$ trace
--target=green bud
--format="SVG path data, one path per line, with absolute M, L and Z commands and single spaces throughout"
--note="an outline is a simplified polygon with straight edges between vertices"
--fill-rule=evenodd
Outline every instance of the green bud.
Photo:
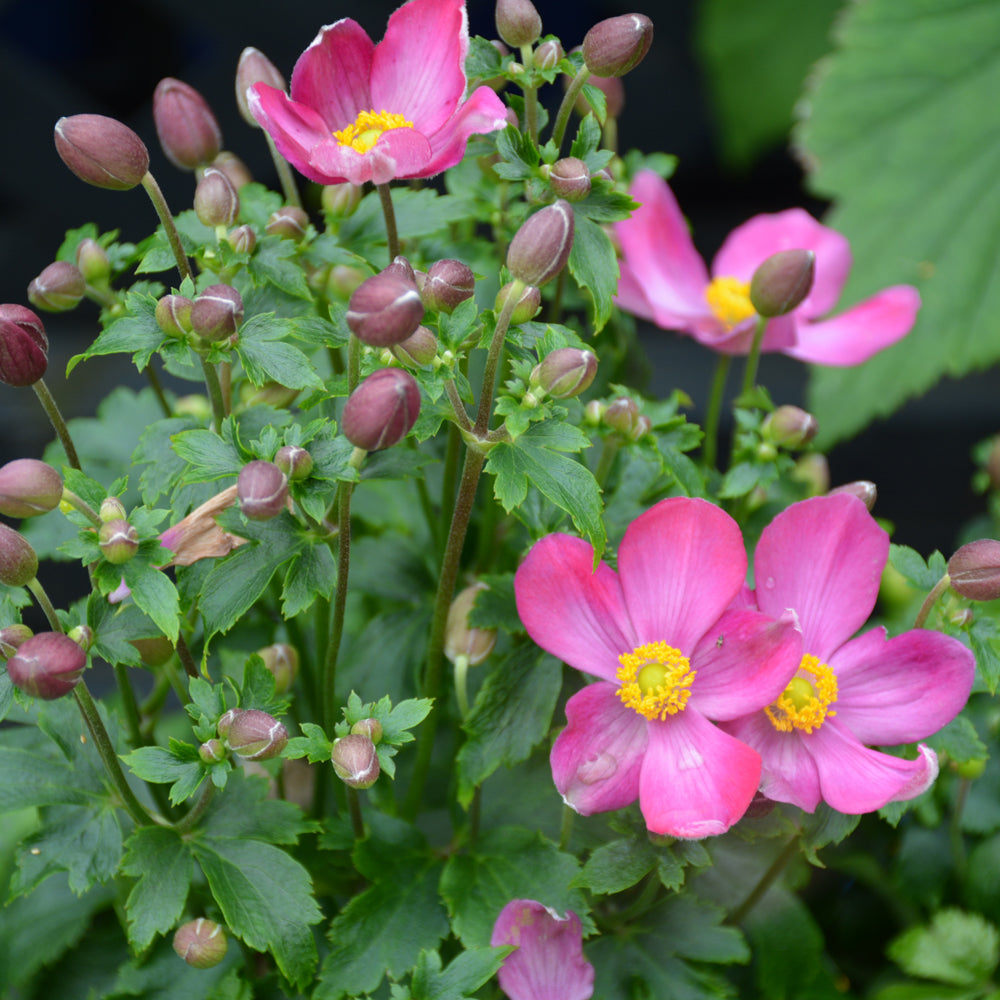
M 547 355 L 531 374 L 531 384 L 540 386 L 548 395 L 558 399 L 575 397 L 586 390 L 594 380 L 598 364 L 596 355 L 590 351 L 573 348 L 559 348 Z
M 105 250 L 97 241 L 91 238 L 85 238 L 78 244 L 75 255 L 77 267 L 83 276 L 86 283 L 97 286 L 103 286 L 107 284 L 111 273 L 111 263 Z
M 123 504 L 119 498 L 110 496 L 103 500 L 100 506 L 99 513 L 100 520 L 105 523 L 126 518 L 127 512 Z
M 533 44 L 542 33 L 542 23 L 539 13 L 530 0 L 497 0 L 495 11 L 495 20 L 498 33 L 505 43 L 514 48 L 519 48 Z
M 291 481 L 299 481 L 308 478 L 313 468 L 313 458 L 306 449 L 293 445 L 285 445 L 279 449 L 274 458 L 274 463 L 287 477 Z
M 380 722 L 374 718 L 365 718 L 354 723 L 351 728 L 351 734 L 364 736 L 371 740 L 372 743 L 376 745 L 380 742 L 383 736 L 383 728 Z
M 818 431 L 818 425 L 815 417 L 798 407 L 790 405 L 783 405 L 778 407 L 765 418 L 761 428 L 764 439 L 778 446 L 792 450 L 797 450 L 804 447 L 814 439 Z
M 135 528 L 126 520 L 118 518 L 103 523 L 98 531 L 99 544 L 106 560 L 114 564 L 122 564 L 131 560 L 139 549 L 139 539 Z
M 293 646 L 285 643 L 276 643 L 258 650 L 257 654 L 262 658 L 266 667 L 275 679 L 275 689 L 277 694 L 282 694 L 290 690 L 299 671 L 299 654 Z
M 518 302 L 515 306 L 510 321 L 512 325 L 518 325 L 530 321 L 538 312 L 541 307 L 541 294 L 538 288 L 530 285 L 525 287 Z M 513 283 L 508 283 L 501 288 L 496 297 L 494 308 L 498 315 L 502 310 L 513 289 Z

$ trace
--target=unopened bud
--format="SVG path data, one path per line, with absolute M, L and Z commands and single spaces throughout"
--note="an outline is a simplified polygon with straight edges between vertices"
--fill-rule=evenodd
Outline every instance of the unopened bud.
M 348 265 L 334 265 L 331 269 L 326 284 L 327 292 L 332 298 L 349 299 L 354 292 L 366 279 L 366 274 L 362 269 Z
M 512 275 L 527 285 L 540 286 L 558 274 L 566 264 L 572 247 L 574 232 L 574 218 L 571 206 L 564 200 L 559 200 L 529 217 L 521 226 L 513 238 L 507 252 L 506 263 Z
M 420 290 L 422 300 L 427 309 L 450 314 L 460 304 L 473 296 L 475 289 L 475 278 L 471 269 L 465 264 L 457 260 L 443 259 L 435 262 L 429 268 L 424 282 Z
M 191 329 L 205 340 L 216 341 L 226 339 L 234 334 L 243 318 L 244 308 L 242 297 L 236 289 L 229 285 L 219 284 L 207 287 L 193 302 L 190 314 Z
M 535 50 L 532 57 L 535 67 L 541 70 L 550 70 L 556 68 L 564 55 L 564 50 L 558 40 L 552 39 L 540 44 Z
M 211 163 L 211 167 L 220 171 L 226 175 L 233 187 L 238 193 L 244 185 L 253 182 L 253 176 L 248 166 L 237 155 L 230 151 L 222 150 Z
M 174 647 L 165 635 L 129 640 L 130 644 L 138 650 L 143 663 L 154 667 L 163 665 L 170 660 L 174 653 Z
M 32 385 L 44 376 L 47 368 L 48 340 L 42 321 L 33 311 L 17 304 L 1 304 L 0 309 L 0 382 L 19 387 Z
M 497 0 L 495 11 L 495 18 L 498 34 L 510 47 L 519 48 L 530 45 L 538 39 L 542 30 L 542 22 L 536 7 L 528 0 Z
M 25 624 L 16 623 L 0 629 L 0 659 L 6 660 L 15 653 L 20 646 L 35 633 Z
M 306 449 L 293 445 L 285 445 L 279 449 L 274 458 L 275 465 L 292 481 L 298 481 L 308 478 L 313 468 L 313 458 Z
M 296 649 L 287 643 L 276 643 L 258 650 L 257 654 L 262 658 L 266 667 L 275 679 L 275 689 L 277 694 L 282 694 L 289 691 L 299 671 L 299 655 Z
M 649 18 L 640 14 L 626 14 L 601 21 L 589 30 L 585 36 L 582 47 L 585 64 L 592 74 L 599 77 L 620 77 L 632 70 L 647 54 L 653 38 L 653 24 Z
M 27 518 L 43 514 L 57 507 L 61 501 L 63 492 L 62 479 L 58 472 L 46 463 L 33 459 L 16 459 L 0 468 L 0 514 L 10 517 Z
M 264 760 L 273 758 L 279 755 L 287 743 L 288 735 L 286 728 L 272 716 L 260 710 L 252 709 L 238 713 L 232 721 L 226 738 L 229 746 L 235 753 L 247 760 Z
M 394 357 L 402 363 L 410 367 L 420 367 L 431 364 L 437 356 L 438 348 L 438 341 L 433 332 L 425 326 L 421 325 L 410 337 L 390 348 Z
M 855 496 L 862 500 L 869 512 L 873 510 L 877 497 L 877 488 L 875 483 L 871 481 L 859 480 L 838 486 L 830 490 L 828 495 L 835 495 L 843 493 Z
M 349 787 L 357 789 L 367 789 L 374 785 L 380 775 L 380 766 L 375 745 L 366 735 L 352 734 L 335 740 L 332 747 L 331 758 L 336 775 Z
M 226 747 L 221 739 L 213 738 L 201 744 L 198 751 L 199 756 L 202 761 L 207 764 L 217 763 L 225 759 L 227 755 Z
M 265 228 L 266 233 L 296 242 L 300 242 L 305 238 L 309 222 L 308 214 L 302 209 L 296 206 L 285 206 L 272 213 L 267 222 Z
M 287 478 L 278 466 L 271 462 L 255 459 L 243 467 L 239 474 L 237 482 L 237 494 L 241 510 L 246 517 L 252 520 L 268 520 L 278 515 L 286 507 L 288 494 Z
M 381 273 L 387 275 L 394 275 L 413 282 L 419 286 L 416 272 L 409 260 L 405 256 L 397 255 L 392 261 Z
M 101 286 L 106 284 L 111 274 L 111 263 L 106 251 L 97 241 L 91 238 L 84 238 L 77 246 L 75 254 L 76 264 L 86 283 L 93 285 Z
M 388 269 L 363 281 L 351 296 L 346 317 L 347 324 L 358 339 L 369 346 L 388 347 L 407 339 L 417 328 L 423 319 L 424 309 L 415 281 Z
M 165 154 L 172 164 L 182 170 L 190 170 L 211 164 L 220 151 L 222 142 L 221 132 L 213 112 L 200 93 L 182 81 L 168 77 L 160 81 L 153 94 L 153 115 L 158 138 Z
M 813 452 L 801 456 L 790 474 L 792 479 L 805 485 L 809 496 L 816 496 L 826 494 L 830 489 L 830 474 L 828 461 L 825 456 L 817 452 Z
M 139 185 L 149 170 L 149 155 L 145 145 L 135 132 L 115 119 L 96 114 L 83 114 L 60 118 L 55 127 L 54 138 L 58 154 L 69 169 L 80 179 L 92 185 L 111 190 L 127 190 Z
M 282 91 L 286 90 L 286 81 L 275 65 L 264 54 L 254 47 L 247 47 L 242 52 L 238 62 L 235 85 L 237 107 L 242 117 L 252 127 L 257 128 L 261 127 L 250 111 L 247 96 L 247 90 L 256 83 L 261 82 Z
M 0 583 L 12 587 L 22 587 L 36 577 L 38 568 L 37 555 L 29 542 L 13 529 L 4 524 L 0 524 Z
M 288 387 L 274 381 L 268 381 L 258 389 L 249 394 L 248 406 L 261 405 L 267 405 L 277 409 L 286 408 L 293 402 L 298 395 L 300 390 Z
M 155 310 L 155 318 L 158 325 L 163 332 L 182 339 L 191 329 L 191 314 L 193 303 L 191 299 L 177 294 L 168 294 L 163 296 L 158 300 Z
M 92 628 L 87 625 L 76 625 L 66 635 L 81 648 L 84 652 L 88 652 L 91 648 L 95 639 L 95 634 Z
M 375 718 L 365 718 L 354 723 L 351 728 L 351 734 L 364 736 L 371 740 L 372 743 L 376 745 L 382 740 L 383 734 L 383 728 L 381 723 Z
M 213 921 L 204 918 L 200 918 L 184 924 L 176 930 L 173 940 L 173 947 L 178 956 L 191 966 L 200 969 L 207 969 L 218 965 L 226 955 L 228 948 L 227 938 L 222 927 Z
M 618 432 L 630 437 L 636 429 L 639 413 L 637 404 L 630 397 L 619 397 L 606 406 L 602 415 L 602 419 L 605 424 Z
M 787 314 L 796 308 L 810 292 L 815 274 L 815 252 L 807 250 L 793 249 L 775 253 L 758 266 L 751 280 L 749 294 L 752 305 L 760 316 L 770 318 Z
M 234 250 L 238 252 L 252 254 L 256 246 L 257 238 L 256 234 L 252 226 L 247 224 L 231 229 L 226 236 L 226 240 Z
M 209 167 L 204 172 L 196 187 L 194 198 L 194 211 L 202 224 L 211 228 L 232 225 L 239 214 L 240 200 L 235 188 L 225 173 L 214 167 Z
M 960 547 L 948 561 L 947 570 L 952 588 L 964 598 L 976 601 L 988 601 L 1000 598 L 1000 541 L 992 539 L 980 539 Z
M 652 431 L 652 421 L 647 415 L 638 415 L 630 437 L 631 441 L 638 441 Z
M 362 186 L 348 183 L 323 186 L 321 198 L 321 204 L 324 212 L 334 218 L 346 218 L 353 214 L 360 202 L 362 195 Z
M 818 431 L 818 424 L 815 417 L 798 407 L 790 405 L 783 405 L 778 407 L 765 418 L 761 428 L 764 439 L 778 446 L 793 450 L 802 448 L 814 439 Z
M 553 163 L 549 176 L 549 183 L 552 190 L 557 196 L 571 202 L 579 201 L 587 197 L 591 189 L 591 182 L 589 169 L 583 161 L 575 157 L 565 157 Z
M 955 611 L 949 615 L 949 622 L 956 628 L 964 630 L 968 630 L 975 620 L 975 616 L 971 608 L 963 608 Z
M 518 325 L 530 321 L 537 313 L 541 307 L 541 293 L 537 287 L 529 285 L 524 288 L 520 298 L 514 308 L 510 321 L 511 325 Z M 501 288 L 496 297 L 494 307 L 497 313 L 501 312 L 507 300 L 513 289 L 513 283 L 508 283 Z
M 64 261 L 56 261 L 48 266 L 29 284 L 27 293 L 30 302 L 38 308 L 53 312 L 67 311 L 76 307 L 86 293 L 86 281 L 82 273 L 74 264 Z
M 99 544 L 105 558 L 109 562 L 115 564 L 122 564 L 132 559 L 138 550 L 139 542 L 136 530 L 129 522 L 123 519 L 115 519 L 102 524 L 98 532 Z
M 216 726 L 217 735 L 224 740 L 228 737 L 232 724 L 236 717 L 241 714 L 241 709 L 234 708 L 226 711 L 219 719 Z
M 393 446 L 405 437 L 413 427 L 419 413 L 421 398 L 417 382 L 408 372 L 395 368 L 376 370 L 358 386 L 346 401 L 340 426 L 344 434 L 353 445 L 366 451 L 377 451 Z
M 64 634 L 52 632 L 36 634 L 25 640 L 7 662 L 7 671 L 11 681 L 18 689 L 34 697 L 46 700 L 54 700 L 70 693 L 79 681 L 86 663 L 86 654 L 81 646 Z
M 490 655 L 496 643 L 496 630 L 473 627 L 469 625 L 469 616 L 475 604 L 476 598 L 481 591 L 488 589 L 487 585 L 481 582 L 463 589 L 453 600 L 447 616 L 444 651 L 447 658 L 453 663 L 460 656 L 466 657 L 470 666 L 480 663 Z
M 547 355 L 531 374 L 531 382 L 541 387 L 548 395 L 558 399 L 574 397 L 586 390 L 593 381 L 597 370 L 597 357 L 593 352 L 574 348 L 559 348 Z

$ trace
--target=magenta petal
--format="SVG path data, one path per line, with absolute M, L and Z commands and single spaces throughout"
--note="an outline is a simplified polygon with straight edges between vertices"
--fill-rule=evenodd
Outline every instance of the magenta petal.
M 507 903 L 496 920 L 490 940 L 491 946 L 516 945 L 518 949 L 506 957 L 497 975 L 501 989 L 512 1000 L 588 1000 L 593 994 L 594 968 L 582 955 L 582 926 L 579 917 L 571 911 L 564 916 L 536 901 L 518 899 Z
M 735 521 L 718 507 L 704 500 L 681 497 L 663 500 L 634 520 L 627 530 L 619 550 L 619 573 L 629 615 L 640 642 L 665 641 L 689 657 L 698 641 L 739 592 L 746 574 L 746 558 L 741 532 Z
M 363 28 L 350 18 L 323 27 L 316 38 L 297 60 L 291 79 L 290 93 L 293 100 L 313 108 L 323 119 L 329 132 L 337 131 L 354 122 L 360 112 L 373 109 L 369 83 L 375 46 Z
M 324 144 L 336 145 L 323 119 L 311 107 L 291 101 L 286 94 L 266 84 L 258 83 L 248 89 L 248 103 L 252 114 L 273 140 L 280 154 L 303 175 L 316 182 L 326 184 L 334 182 L 330 175 L 317 170 L 310 162 L 310 157 L 315 148 Z
M 620 275 L 616 293 L 615 302 L 620 309 L 642 319 L 655 322 L 654 311 L 639 282 L 627 262 L 623 258 L 619 263 Z
M 489 87 L 483 86 L 476 89 L 470 97 L 438 131 L 428 136 L 431 148 L 431 158 L 423 173 L 415 176 L 431 176 L 457 164 L 464 155 L 467 142 L 471 135 L 490 133 L 506 127 L 507 123 L 505 105 Z
M 515 575 L 515 591 L 519 616 L 532 639 L 541 647 L 574 667 L 610 681 L 615 680 L 621 654 L 631 651 L 638 645 L 629 620 L 617 575 L 603 563 L 593 572 L 593 547 L 574 536 L 556 534 L 544 537 L 533 547 Z
M 853 366 L 861 363 L 905 337 L 914 326 L 921 303 L 919 293 L 912 286 L 901 285 L 888 288 L 865 300 L 843 313 L 830 319 L 812 322 L 800 321 L 798 325 L 798 344 L 785 353 L 804 361 L 831 366 Z
M 975 672 L 975 657 L 959 640 L 931 630 L 911 630 L 886 642 L 884 629 L 877 628 L 845 644 L 830 658 L 829 664 L 837 676 L 839 692 L 835 708 L 837 717 L 862 743 L 889 746 L 918 741 L 936 733 L 963 709 L 970 694 Z
M 775 517 L 762 534 L 756 550 L 754 574 L 758 607 L 776 618 L 787 609 L 795 610 L 803 631 L 803 651 L 824 661 L 865 623 L 876 602 L 882 572 L 888 557 L 889 538 L 858 498 L 843 493 L 796 502 Z
M 707 718 L 714 720 L 729 720 L 760 710 L 777 699 L 797 670 L 802 656 L 801 634 L 794 613 L 787 613 L 780 621 L 756 611 L 732 610 L 725 613 L 699 643 L 691 658 L 691 667 L 697 674 L 691 689 L 690 705 Z
M 648 829 L 655 833 L 690 839 L 722 834 L 742 817 L 758 788 L 761 771 L 760 757 L 755 751 L 715 726 L 697 712 L 689 708 L 663 722 L 655 721 L 648 725 L 649 741 L 642 764 L 639 793 L 640 804 Z
M 554 784 L 568 805 L 583 815 L 614 810 L 630 805 L 639 795 L 639 775 L 647 739 L 648 720 L 622 704 L 617 695 L 617 685 L 605 682 L 596 682 L 585 687 L 567 702 L 566 709 L 568 724 L 555 741 L 550 756 Z

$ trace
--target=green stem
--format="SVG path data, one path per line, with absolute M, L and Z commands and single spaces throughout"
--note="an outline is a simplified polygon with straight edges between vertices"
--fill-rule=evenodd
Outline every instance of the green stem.
M 150 362 L 142 371 L 146 376 L 163 413 L 166 418 L 171 418 L 173 414 L 169 401 L 166 398 L 162 384 L 158 375 Z
M 347 790 L 347 799 L 352 828 L 356 838 L 359 840 L 365 839 L 365 832 L 360 802 L 360 797 L 357 789 L 348 787 Z
M 454 660 L 454 682 L 459 711 L 459 718 L 464 722 L 469 712 L 468 687 L 467 682 L 469 662 L 468 656 L 460 655 Z
M 25 585 L 36 599 L 50 626 L 52 631 L 63 634 L 64 630 L 55 609 L 38 579 L 34 578 Z
M 68 503 L 90 520 L 94 526 L 99 528 L 102 524 L 99 514 L 92 509 L 86 502 L 76 494 L 64 487 L 62 497 L 63 501 Z
M 131 685 L 127 665 L 116 663 L 113 668 L 121 702 L 125 717 L 129 743 L 133 747 L 137 747 L 143 744 L 143 739 L 141 733 L 141 720 L 138 707 L 133 689 Z
M 462 439 L 457 426 L 449 424 L 442 474 L 441 501 L 440 535 L 444 535 L 447 531 L 452 519 L 456 495 L 459 461 L 461 455 Z
M 567 805 L 563 805 L 562 817 L 559 840 L 559 849 L 566 852 L 571 838 L 576 812 Z
M 457 425 L 467 431 L 472 430 L 472 424 L 458 391 L 457 386 L 454 379 L 450 379 L 445 382 L 445 388 L 450 403 L 455 414 Z
M 177 652 L 180 660 L 188 676 L 194 678 L 199 676 L 199 672 L 196 664 L 182 633 L 178 633 L 178 637 L 175 646 Z
M 753 908 L 760 900 L 780 875 L 786 866 L 799 853 L 799 840 L 797 834 L 784 846 L 770 866 L 764 873 L 758 883 L 740 905 L 725 919 L 724 924 L 738 924 L 742 922 Z
M 226 413 L 221 384 L 214 366 L 203 357 L 199 356 L 207 390 L 211 404 L 216 431 L 220 430 L 226 418 Z
M 721 354 L 718 360 L 713 378 L 704 427 L 704 439 L 702 447 L 702 457 L 706 468 L 714 468 L 717 459 L 718 437 L 722 405 L 727 378 L 732 359 L 730 355 Z
M 594 475 L 599 485 L 603 487 L 611 470 L 615 458 L 620 447 L 620 438 L 615 434 L 604 439 L 602 449 Z
M 174 220 L 161 190 L 153 175 L 147 171 L 141 182 L 148 195 L 163 226 L 182 280 L 186 278 L 193 281 L 194 277 L 180 239 Z
M 391 196 L 391 191 L 388 183 L 375 186 L 379 196 L 384 217 L 387 236 L 389 262 L 391 263 L 399 253 L 400 248 L 394 208 Z
M 572 110 L 578 97 L 591 74 L 585 63 L 572 81 L 565 94 L 554 124 L 551 139 L 558 151 L 561 146 Z
M 173 827 L 178 834 L 183 834 L 191 830 L 205 812 L 213 798 L 215 791 L 215 786 L 212 781 L 208 780 L 198 801 Z
M 946 573 L 934 586 L 928 594 L 919 610 L 914 623 L 914 628 L 919 628 L 923 627 L 929 614 L 937 600 L 950 587 L 950 576 Z
M 68 464 L 79 471 L 81 467 L 76 450 L 71 438 L 65 421 L 57 405 L 44 380 L 40 379 L 31 385 L 61 443 L 66 454 Z
M 526 286 L 520 279 L 514 279 L 497 321 L 484 367 L 482 389 L 476 423 L 474 429 L 476 435 L 481 437 L 488 433 L 499 366 L 499 361 L 514 308 L 520 300 Z
M 538 143 L 538 108 L 537 87 L 532 84 L 522 83 L 521 87 L 525 100 L 525 122 L 529 135 L 533 142 Z M 528 44 L 520 47 L 521 59 L 526 74 L 531 72 L 530 68 L 533 59 L 532 46 Z
M 768 320 L 764 317 L 759 316 L 756 323 L 751 348 L 747 359 L 742 390 L 743 395 L 750 393 L 755 386 L 761 350 L 761 345 Z
M 271 136 L 265 131 L 265 136 L 271 157 L 276 169 L 285 200 L 288 205 L 301 208 L 302 204 L 295 180 L 288 162 L 284 159 L 278 151 Z

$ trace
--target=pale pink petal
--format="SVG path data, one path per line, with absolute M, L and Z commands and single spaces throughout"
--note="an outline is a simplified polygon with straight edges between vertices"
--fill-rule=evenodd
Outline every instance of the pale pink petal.
M 630 218 L 615 224 L 615 233 L 621 245 L 623 256 L 654 310 L 657 324 L 666 329 L 688 330 L 693 322 L 712 316 L 704 295 L 709 281 L 707 269 L 691 238 L 688 226 L 667 183 L 652 171 L 639 171 L 628 193 L 641 205 Z
M 442 127 L 454 113 L 464 95 L 466 84 L 464 65 L 469 43 L 466 9 L 463 0 L 411 0 L 392 13 L 383 41 L 376 47 L 371 71 L 371 95 L 374 109 L 404 114 L 417 130 L 429 136 Z
M 761 709 L 778 698 L 797 670 L 802 656 L 801 635 L 795 615 L 789 611 L 778 621 L 755 610 L 729 610 L 719 619 L 698 645 L 691 658 L 691 666 L 696 674 L 688 704 L 710 720 L 733 719 Z
M 731 329 L 724 328 L 713 315 L 692 325 L 691 334 L 702 344 L 720 353 L 743 356 L 748 354 L 752 345 L 757 319 L 753 317 Z M 768 320 L 760 349 L 766 353 L 780 352 L 787 353 L 788 349 L 796 344 L 798 327 L 792 314 Z
M 113 591 L 108 594 L 108 603 L 115 604 L 122 602 L 131 595 L 131 591 L 123 577 L 118 587 Z
M 638 645 L 629 619 L 617 575 L 603 563 L 593 570 L 593 548 L 580 538 L 555 533 L 542 539 L 531 550 L 515 574 L 515 591 L 519 615 L 531 638 L 541 647 L 572 666 L 607 680 L 615 680 L 620 654 L 632 651 Z
M 758 607 L 776 618 L 787 609 L 795 610 L 802 628 L 804 652 L 825 660 L 865 623 L 876 602 L 882 572 L 888 557 L 889 538 L 856 496 L 839 494 L 798 501 L 776 516 L 762 534 L 756 550 L 754 574 Z
M 800 320 L 798 324 L 798 343 L 784 352 L 806 362 L 831 366 L 853 366 L 861 363 L 905 337 L 914 326 L 921 302 L 918 291 L 908 284 L 888 288 L 865 300 L 843 313 L 830 319 L 812 322 Z
M 593 994 L 594 968 L 582 955 L 582 926 L 579 917 L 570 910 L 564 917 L 535 900 L 512 900 L 505 906 L 496 920 L 490 940 L 491 946 L 516 945 L 517 949 L 505 958 L 497 976 L 500 987 L 511 1000 L 588 1000 Z
M 584 815 L 624 808 L 639 797 L 639 776 L 647 740 L 647 719 L 623 705 L 617 694 L 618 686 L 607 682 L 596 682 L 585 687 L 567 702 L 566 709 L 568 724 L 555 741 L 550 756 L 554 783 L 567 805 Z
M 506 109 L 499 97 L 488 87 L 483 86 L 476 89 L 470 97 L 442 127 L 433 134 L 428 135 L 431 149 L 431 158 L 423 172 L 414 176 L 431 176 L 457 164 L 464 155 L 467 142 L 471 135 L 490 133 L 507 127 Z
M 851 255 L 848 240 L 841 234 L 821 224 L 804 210 L 796 208 L 776 213 L 755 216 L 732 231 L 727 237 L 715 258 L 712 267 L 712 276 L 730 276 L 749 282 L 760 263 L 776 252 L 793 249 L 813 250 L 815 256 L 815 278 L 809 294 L 794 312 L 800 317 L 822 316 L 834 307 L 839 298 L 851 267 Z
M 620 581 L 631 621 L 641 643 L 664 641 L 689 657 L 698 641 L 728 606 L 743 585 L 746 571 L 746 558 L 741 532 L 735 521 L 720 508 L 704 500 L 682 497 L 665 499 L 634 520 L 626 532 L 619 550 Z
M 948 723 L 963 709 L 970 694 L 975 672 L 975 657 L 959 640 L 932 630 L 911 630 L 886 642 L 885 629 L 877 628 L 845 644 L 831 656 L 829 664 L 837 676 L 839 691 L 835 709 L 838 718 L 862 743 L 889 746 L 914 742 L 932 735 Z
M 299 58 L 293 70 L 290 93 L 293 100 L 313 108 L 325 122 L 328 132 L 337 131 L 354 122 L 361 111 L 373 110 L 369 83 L 375 46 L 363 28 L 350 18 L 323 27 L 315 39 Z
M 874 811 L 893 801 L 905 801 L 922 793 L 936 778 L 938 771 L 936 755 L 928 747 L 920 746 L 917 760 L 909 761 L 867 748 L 836 719 L 828 718 L 820 728 L 805 738 L 819 774 L 823 800 L 834 809 L 845 814 L 859 814 Z
M 690 839 L 722 834 L 741 818 L 757 791 L 761 772 L 760 757 L 755 751 L 715 726 L 697 712 L 689 708 L 663 722 L 655 721 L 648 725 L 649 742 L 643 759 L 639 787 L 640 804 L 648 829 L 655 833 Z
M 619 263 L 620 275 L 615 298 L 616 305 L 622 310 L 647 321 L 655 322 L 654 310 L 626 260 L 620 258 Z

